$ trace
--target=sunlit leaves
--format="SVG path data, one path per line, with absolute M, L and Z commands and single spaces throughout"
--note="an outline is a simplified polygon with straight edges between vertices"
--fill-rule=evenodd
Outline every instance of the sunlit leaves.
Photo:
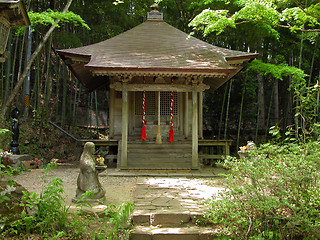
M 270 35 L 278 38 L 279 34 L 277 33 L 279 28 L 286 28 L 292 31 L 312 31 L 316 32 L 320 31 L 320 3 L 309 3 L 309 5 L 301 4 L 297 1 L 254 0 L 245 1 L 239 0 L 233 0 L 225 1 L 224 9 L 223 10 L 215 10 L 207 9 L 193 19 L 191 25 L 194 29 L 203 31 L 205 35 L 212 33 L 220 34 L 222 32 L 227 28 L 236 26 L 236 25 L 248 23 L 248 22 L 260 24 L 261 27 L 267 29 Z M 237 8 L 233 14 L 229 11 L 225 9 L 230 9 L 231 3 L 232 6 Z M 202 2 L 207 4 L 211 3 L 213 7 L 215 0 L 207 0 Z
M 288 77 L 288 76 L 292 77 L 292 80 L 296 80 L 298 82 L 305 82 L 305 78 L 307 75 L 301 69 L 294 67 L 289 66 L 285 63 L 277 64 L 279 65 L 269 63 L 265 63 L 259 60 L 253 60 L 250 65 L 250 67 L 246 70 L 256 72 L 267 77 L 270 76 L 277 79 L 282 80 L 283 80 L 283 77 Z
M 233 19 L 232 18 L 228 18 L 228 10 L 214 10 L 206 9 L 193 20 L 189 25 L 195 28 L 203 28 L 204 35 L 208 35 L 212 32 L 216 32 L 218 34 L 217 35 L 223 32 L 226 27 L 235 27 L 235 23 Z
M 90 29 L 90 28 L 80 16 L 70 11 L 68 11 L 64 13 L 48 9 L 47 11 L 39 13 L 37 12 L 28 12 L 28 13 L 32 26 L 41 25 L 53 25 L 57 27 L 61 27 L 55 21 L 60 18 L 61 23 L 71 23 L 76 26 L 80 26 L 86 28 L 86 29 Z
M 271 2 L 267 1 L 249 1 L 241 10 L 234 14 L 233 18 L 237 21 L 245 20 L 247 21 L 260 22 L 267 23 L 271 25 L 275 25 L 279 23 L 280 18 L 280 14 L 276 9 L 276 8 Z
M 113 2 L 114 5 L 118 5 L 119 4 L 124 3 L 124 2 L 120 0 L 117 0 Z
M 317 19 L 311 16 L 306 14 L 303 10 L 297 7 L 293 8 L 289 8 L 284 10 L 281 15 L 281 20 L 287 22 L 285 23 L 289 24 L 291 28 L 289 29 L 293 30 L 304 29 L 305 27 L 306 26 L 311 27 L 310 28 L 318 26 L 319 28 L 319 23 Z

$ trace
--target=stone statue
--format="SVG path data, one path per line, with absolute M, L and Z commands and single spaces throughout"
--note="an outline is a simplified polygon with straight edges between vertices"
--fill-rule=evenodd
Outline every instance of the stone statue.
M 81 154 L 80 161 L 80 172 L 78 176 L 77 183 L 77 187 L 75 199 L 74 197 L 72 202 L 76 202 L 80 199 L 81 195 L 87 191 L 91 191 L 94 195 L 89 198 L 86 198 L 86 200 L 94 202 L 99 202 L 104 203 L 106 199 L 105 196 L 105 190 L 100 183 L 98 178 L 98 174 L 96 170 L 96 165 L 94 155 L 95 149 L 95 145 L 91 142 L 87 142 L 84 147 L 83 153 Z

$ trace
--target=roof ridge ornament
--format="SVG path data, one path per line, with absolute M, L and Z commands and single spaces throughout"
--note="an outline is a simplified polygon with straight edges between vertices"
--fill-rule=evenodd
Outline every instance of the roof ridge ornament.
M 150 6 L 151 7 L 151 11 L 147 13 L 147 20 L 154 20 L 152 21 L 158 20 L 163 21 L 163 13 L 158 11 L 158 5 L 159 4 L 155 3 Z

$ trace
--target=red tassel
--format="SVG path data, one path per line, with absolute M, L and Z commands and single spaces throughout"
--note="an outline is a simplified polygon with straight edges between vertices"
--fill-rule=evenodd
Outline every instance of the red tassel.
M 146 140 L 146 138 L 147 138 L 145 125 L 143 123 L 142 129 L 141 138 L 142 140 Z
M 171 124 L 169 138 L 169 142 L 173 142 L 174 140 L 174 136 L 173 127 Z

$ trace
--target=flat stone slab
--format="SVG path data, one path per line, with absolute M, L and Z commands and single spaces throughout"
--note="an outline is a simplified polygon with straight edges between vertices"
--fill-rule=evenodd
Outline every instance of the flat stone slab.
M 203 227 L 196 227 L 196 226 L 181 228 L 161 228 L 149 227 L 138 226 L 134 230 L 130 235 L 130 240 L 209 240 L 214 239 L 217 237 L 214 233 L 212 234 L 213 230 L 211 228 Z

